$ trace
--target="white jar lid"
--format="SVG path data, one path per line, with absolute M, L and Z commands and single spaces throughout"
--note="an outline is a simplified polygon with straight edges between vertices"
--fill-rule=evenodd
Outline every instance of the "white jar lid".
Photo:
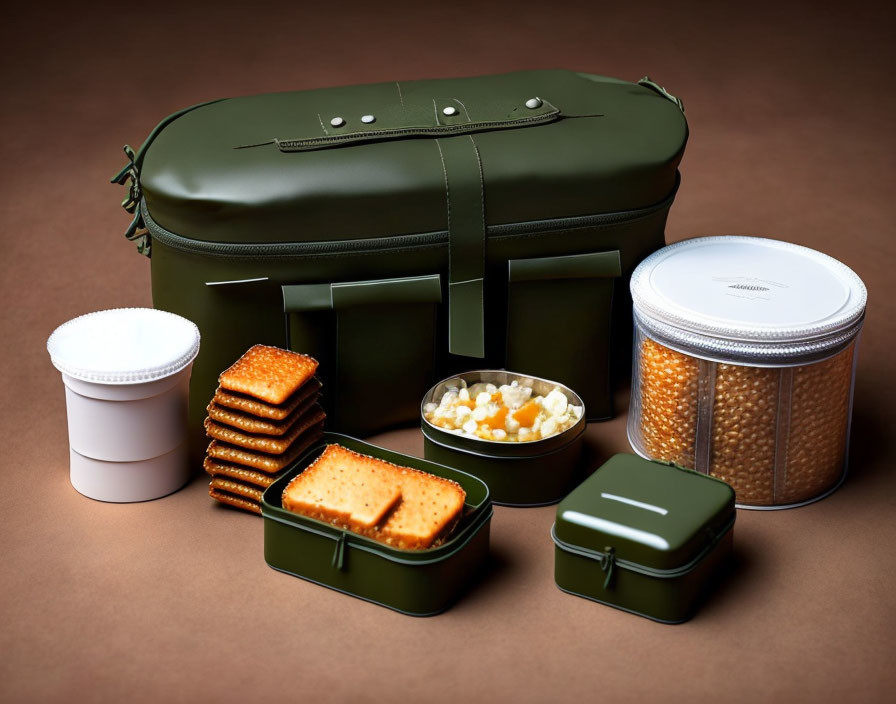
M 805 247 L 769 239 L 738 236 L 724 236 L 691 239 L 665 247 L 646 258 L 634 271 L 630 285 L 637 320 L 664 341 L 688 351 L 717 358 L 758 362 L 820 356 L 841 349 L 860 330 L 868 295 L 860 278 L 847 266 L 827 255 Z
M 106 384 L 131 384 L 157 380 L 179 372 L 194 360 L 199 351 L 200 335 L 196 324 L 182 317 L 168 312 L 145 308 L 122 308 L 91 313 L 76 318 L 58 327 L 47 340 L 47 348 L 53 364 L 60 372 L 80 380 Z

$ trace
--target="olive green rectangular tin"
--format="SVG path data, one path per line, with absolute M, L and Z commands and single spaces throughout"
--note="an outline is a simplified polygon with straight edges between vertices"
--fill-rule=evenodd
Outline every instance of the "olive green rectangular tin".
M 426 393 L 420 406 L 421 427 L 424 438 L 424 455 L 428 460 L 456 468 L 478 477 L 488 485 L 493 502 L 500 505 L 527 507 L 548 505 L 560 501 L 581 478 L 580 462 L 587 410 L 573 426 L 554 436 L 531 442 L 514 442 L 492 441 L 455 433 L 432 424 L 425 418 L 423 409 L 428 402 L 438 403 L 446 390 L 453 386 L 471 385 L 478 382 L 492 383 L 498 386 L 516 381 L 532 387 L 535 394 L 545 395 L 558 386 L 571 404 L 585 406 L 582 398 L 574 391 L 563 384 L 532 376 L 503 370 L 476 370 L 455 375 L 438 383 Z
M 552 535 L 555 545 L 555 581 L 561 590 L 664 623 L 680 623 L 689 619 L 714 586 L 732 549 L 735 516 L 734 491 L 725 482 L 675 466 L 646 460 L 629 454 L 616 454 L 559 504 Z
M 319 446 L 309 451 L 292 468 L 265 491 L 262 498 L 262 512 L 264 520 L 264 550 L 266 563 L 275 569 L 408 615 L 427 616 L 438 614 L 449 608 L 480 574 L 488 560 L 490 523 L 493 510 L 487 486 L 476 477 L 432 462 L 388 450 L 344 435 L 325 433 Z M 467 493 L 464 514 L 448 540 L 438 547 L 419 551 L 401 550 L 314 519 L 292 513 L 282 507 L 281 496 L 287 484 L 307 467 L 331 443 L 337 443 L 352 450 L 458 482 Z
M 126 233 L 151 260 L 153 305 L 195 321 L 204 341 L 192 371 L 190 412 L 194 452 L 204 449 L 203 417 L 220 373 L 256 342 L 275 345 L 314 355 L 320 363 L 330 428 L 362 437 L 391 426 L 416 423 L 418 400 L 435 381 L 459 370 L 508 367 L 565 383 L 583 396 L 592 420 L 610 417 L 614 381 L 629 375 L 631 311 L 627 280 L 637 263 L 664 244 L 664 226 L 679 183 L 678 170 L 689 132 L 680 102 L 647 78 L 634 82 L 564 70 L 533 70 L 490 76 L 381 83 L 238 97 L 193 106 L 164 119 L 113 180 L 131 187 L 123 205 L 134 217 Z

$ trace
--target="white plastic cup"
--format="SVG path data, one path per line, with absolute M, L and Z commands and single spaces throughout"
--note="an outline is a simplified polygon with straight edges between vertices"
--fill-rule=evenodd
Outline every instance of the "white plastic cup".
M 187 418 L 188 389 L 191 369 L 191 364 L 179 372 L 163 379 L 144 383 L 112 385 L 84 381 L 62 373 L 65 386 L 70 447 L 82 455 L 106 461 L 121 462 L 150 459 L 169 452 L 184 441 Z
M 47 342 L 52 362 L 61 373 L 65 387 L 70 451 L 70 479 L 75 489 L 90 498 L 113 502 L 145 501 L 167 495 L 182 487 L 190 477 L 187 447 L 188 388 L 192 364 L 199 349 L 199 331 L 192 322 L 170 313 L 149 309 L 116 309 L 81 316 L 58 328 Z
M 90 498 L 110 502 L 140 502 L 165 496 L 179 490 L 189 480 L 188 450 L 185 442 L 173 450 L 160 456 L 144 460 L 127 462 L 109 462 L 84 456 L 70 448 L 70 481 L 78 492 Z

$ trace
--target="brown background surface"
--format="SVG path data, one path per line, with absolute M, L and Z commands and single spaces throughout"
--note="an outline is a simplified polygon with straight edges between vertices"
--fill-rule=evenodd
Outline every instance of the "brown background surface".
M 882 701 L 896 688 L 894 429 L 894 168 L 893 11 L 857 3 L 831 9 L 826 3 L 708 4 L 423 3 L 416 5 L 263 2 L 166 7 L 161 3 L 74 4 L 23 3 L 3 17 L 0 138 L 0 225 L 3 481 L 0 496 L 0 695 L 4 700 L 337 701 L 651 701 L 655 700 Z M 868 283 L 870 299 L 858 370 L 851 477 L 835 495 L 810 507 L 784 512 L 738 512 L 735 574 L 690 624 L 667 627 L 563 594 L 553 584 L 549 530 L 555 509 L 496 509 L 492 530 L 493 567 L 476 589 L 444 616 L 412 619 L 278 573 L 264 565 L 260 519 L 210 504 L 202 478 L 163 500 L 133 505 L 105 504 L 82 498 L 69 485 L 63 387 L 44 350 L 45 339 L 56 325 L 92 309 L 150 304 L 149 263 L 120 237 L 128 218 L 117 206 L 123 192 L 106 181 L 122 165 L 121 144 L 138 144 L 160 117 L 187 105 L 221 96 L 359 82 L 470 74 L 539 67 L 566 67 L 634 80 L 647 73 L 685 100 L 691 131 L 680 194 L 669 219 L 668 241 L 706 234 L 760 234 L 816 247 L 851 265 Z M 588 441 L 596 460 L 626 448 L 623 415 L 588 429 Z M 419 432 L 405 429 L 379 438 L 388 447 L 420 453 Z

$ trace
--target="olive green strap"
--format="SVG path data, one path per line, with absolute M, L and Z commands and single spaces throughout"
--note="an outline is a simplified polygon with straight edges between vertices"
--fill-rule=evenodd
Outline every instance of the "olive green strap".
M 485 218 L 484 205 L 484 186 L 480 153 L 471 135 L 436 140 L 445 179 L 449 248 L 448 310 L 449 353 L 479 358 L 485 357 L 484 324 Z
M 561 110 L 542 97 L 526 99 L 519 95 L 509 100 L 493 96 L 485 98 L 463 100 L 456 98 L 427 96 L 418 98 L 415 102 L 402 100 L 381 104 L 374 109 L 375 113 L 360 117 L 352 105 L 326 108 L 307 125 L 304 133 L 293 133 L 250 144 L 236 145 L 236 149 L 254 148 L 273 144 L 282 152 L 299 152 L 346 147 L 365 143 L 423 138 L 440 138 L 542 125 L 561 119 Z
M 540 108 L 541 114 L 522 115 L 511 119 L 473 122 L 459 122 L 455 124 L 441 124 L 435 121 L 429 125 L 418 125 L 385 129 L 358 130 L 352 131 L 347 129 L 338 133 L 299 139 L 275 139 L 270 142 L 237 146 L 238 149 L 249 148 L 274 143 L 281 152 L 293 152 L 310 151 L 376 141 L 397 140 L 418 137 L 434 137 L 518 128 L 543 124 L 555 121 L 560 118 L 560 111 L 552 106 L 548 105 Z

